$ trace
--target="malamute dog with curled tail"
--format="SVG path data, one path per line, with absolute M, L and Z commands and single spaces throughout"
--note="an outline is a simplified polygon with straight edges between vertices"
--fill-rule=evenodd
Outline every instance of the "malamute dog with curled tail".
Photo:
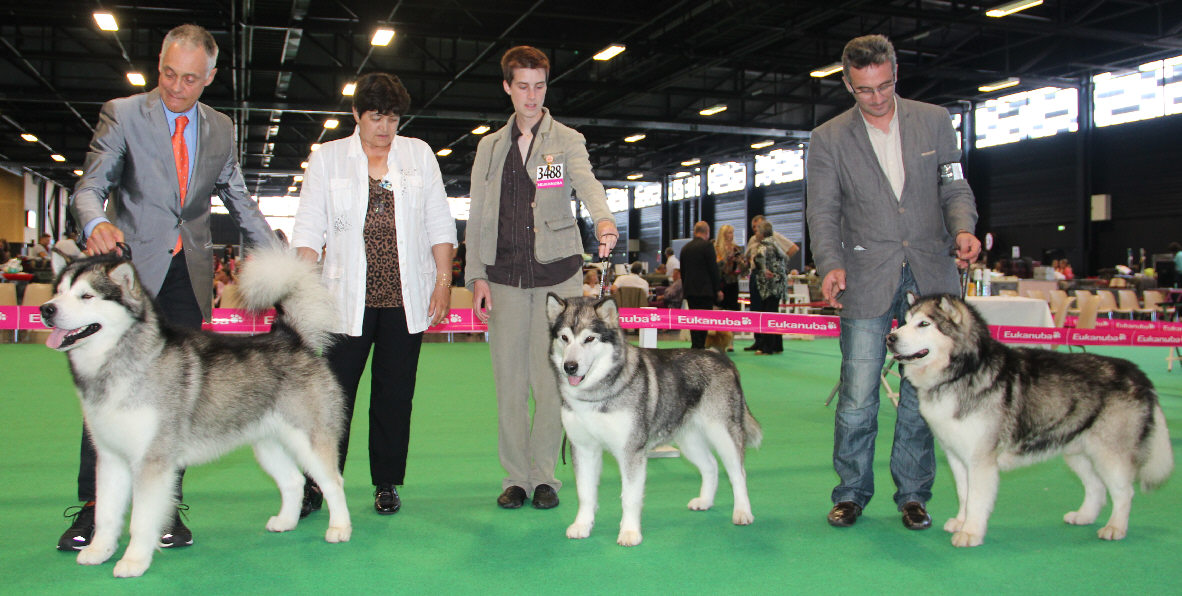
M 627 547 L 641 543 L 640 521 L 645 481 L 648 449 L 672 441 L 701 472 L 702 482 L 699 495 L 688 502 L 691 510 L 709 510 L 713 505 L 718 482 L 718 466 L 710 448 L 719 454 L 728 475 L 734 494 L 733 524 L 746 525 L 753 522 L 743 463 L 745 446 L 758 447 L 762 430 L 747 408 L 736 368 L 723 354 L 710 350 L 637 348 L 626 341 L 620 329 L 617 306 L 613 299 L 574 298 L 565 300 L 551 293 L 546 303 L 552 343 L 551 356 L 563 400 L 561 418 L 571 445 L 579 506 L 574 522 L 566 529 L 569 539 L 588 538 L 594 523 L 603 450 L 609 450 L 619 464 L 622 482 L 622 517 L 617 543 Z
M 1071 354 L 1041 349 L 1014 349 L 992 338 L 984 319 L 966 302 L 948 295 L 912 298 L 905 324 L 887 336 L 887 346 L 903 367 L 903 375 L 917 388 L 920 412 L 946 453 L 955 482 L 959 503 L 958 514 L 944 525 L 956 547 L 982 545 L 997 493 L 1000 471 L 1030 464 L 1061 454 L 1083 483 L 1085 496 L 1079 508 L 1064 515 L 1067 524 L 1090 525 L 1096 520 L 1109 494 L 1113 511 L 1097 535 L 1104 540 L 1119 540 L 1126 536 L 1135 479 L 1147 491 L 1166 481 L 1175 464 L 1165 419 L 1152 384 L 1141 370 L 1126 360 L 1084 353 Z
M 66 353 L 81 402 L 84 421 L 94 441 L 98 458 L 94 533 L 91 543 L 77 554 L 80 565 L 101 565 L 115 552 L 129 500 L 132 504 L 129 546 L 113 570 L 116 577 L 138 577 L 148 569 L 163 528 L 175 510 L 173 493 L 179 469 L 211 460 L 243 444 L 253 444 L 256 459 L 280 487 L 282 508 L 265 526 L 274 533 L 295 529 L 299 518 L 305 470 L 322 489 L 330 511 L 327 542 L 345 542 L 351 537 L 351 523 L 337 466 L 339 438 L 343 429 L 343 394 L 321 354 L 329 340 L 328 330 L 336 317 L 332 301 L 312 265 L 276 248 L 253 252 L 243 269 L 239 286 L 249 309 L 257 312 L 276 304 L 278 315 L 269 334 L 247 337 L 177 329 L 165 324 L 128 259 L 111 254 L 72 262 L 58 273 L 55 297 L 40 307 L 44 323 L 53 328 L 47 346 Z

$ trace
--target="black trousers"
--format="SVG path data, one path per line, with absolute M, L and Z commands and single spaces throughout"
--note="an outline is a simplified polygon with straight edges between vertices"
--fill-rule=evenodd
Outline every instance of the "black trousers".
M 163 318 L 174 326 L 197 330 L 201 329 L 203 319 L 200 306 L 193 291 L 185 260 L 182 254 L 177 254 L 172 260 L 162 286 L 156 297 L 156 303 Z M 84 425 L 81 441 L 78 480 L 78 500 L 83 501 L 93 501 L 95 497 L 95 469 L 97 457 L 92 440 Z M 184 470 L 181 470 L 177 480 L 176 495 L 178 501 L 182 498 L 181 486 Z
M 687 296 L 686 301 L 690 309 L 701 310 L 712 310 L 714 306 L 714 296 Z M 707 336 L 709 332 L 705 330 L 690 330 L 691 342 L 691 348 L 704 350 Z
M 328 354 L 329 365 L 345 393 L 346 400 L 345 417 L 346 423 L 339 450 L 339 468 L 343 472 L 347 454 L 351 422 L 359 383 L 372 347 L 371 386 L 369 417 L 369 447 L 371 480 L 374 485 L 387 484 L 399 485 L 404 484 L 413 398 L 423 333 L 409 334 L 403 308 L 375 308 L 365 307 L 362 334 L 358 336 L 340 335 Z
M 756 281 L 753 277 L 749 279 L 749 310 L 753 312 L 762 312 L 762 302 L 757 285 Z M 765 334 L 755 333 L 753 345 L 754 349 L 761 349 L 761 345 L 764 340 L 762 339 Z
M 766 354 L 778 353 L 783 351 L 783 335 L 776 333 L 769 333 L 765 334 L 756 334 L 756 349 Z M 769 312 L 774 313 L 778 311 L 781 298 L 772 296 L 761 300 L 759 308 L 754 310 L 760 312 Z

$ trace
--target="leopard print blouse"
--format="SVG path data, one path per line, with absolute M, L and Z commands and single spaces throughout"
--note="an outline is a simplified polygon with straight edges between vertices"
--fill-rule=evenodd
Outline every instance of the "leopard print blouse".
M 383 187 L 380 180 L 369 178 L 369 192 L 368 207 L 363 232 L 367 268 L 366 291 L 366 306 L 374 308 L 391 308 L 403 306 L 398 258 L 393 189 Z

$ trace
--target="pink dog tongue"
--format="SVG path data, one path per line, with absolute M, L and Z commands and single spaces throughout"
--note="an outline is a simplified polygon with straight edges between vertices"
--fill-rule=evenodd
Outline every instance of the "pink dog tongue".
M 57 350 L 60 347 L 64 339 L 72 330 L 68 330 L 54 327 L 46 341 L 47 347 Z
M 584 377 L 582 376 L 568 375 L 568 381 L 570 385 L 575 386 L 581 383 Z

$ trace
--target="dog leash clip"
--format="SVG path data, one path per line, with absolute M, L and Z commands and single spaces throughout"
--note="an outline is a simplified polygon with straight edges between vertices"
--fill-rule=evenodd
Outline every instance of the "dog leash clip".
M 132 260 L 132 253 L 129 245 L 124 242 L 117 242 L 115 245 L 117 249 L 119 249 L 121 253 L 122 257 L 128 260 Z
M 599 298 L 603 298 L 606 294 L 608 270 L 610 264 L 609 257 L 602 257 L 599 261 L 600 275 L 600 279 Z

